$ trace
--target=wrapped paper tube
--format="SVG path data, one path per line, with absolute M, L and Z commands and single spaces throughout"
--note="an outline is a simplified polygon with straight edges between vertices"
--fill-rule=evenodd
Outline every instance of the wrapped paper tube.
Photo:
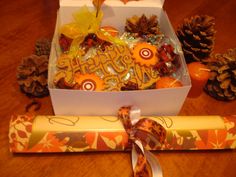
M 95 151 L 121 151 L 129 149 L 128 136 L 121 122 L 117 117 L 105 116 L 101 117 L 77 116 L 41 116 L 23 115 L 21 116 L 13 116 L 10 122 L 9 134 L 10 148 L 11 152 L 19 153 L 36 152 L 72 152 Z M 154 120 L 162 125 L 166 129 L 167 133 L 164 143 L 158 147 L 155 146 L 154 148 L 150 145 L 144 148 L 151 150 L 187 150 L 220 149 L 236 149 L 236 116 L 175 116 L 164 116 L 157 117 L 147 117 L 150 119 Z

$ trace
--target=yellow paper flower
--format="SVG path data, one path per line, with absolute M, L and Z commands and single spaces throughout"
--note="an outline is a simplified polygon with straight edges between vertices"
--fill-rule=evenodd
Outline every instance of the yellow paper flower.
M 84 6 L 77 12 L 73 14 L 74 20 L 74 22 L 67 24 L 63 25 L 60 30 L 61 34 L 63 34 L 68 37 L 72 39 L 73 39 L 71 46 L 71 49 L 77 49 L 79 45 L 83 42 L 86 36 L 90 33 L 95 33 L 99 30 L 103 15 L 102 11 L 99 11 L 97 15 L 96 12 L 97 11 L 89 11 L 89 9 L 85 6 Z
M 154 46 L 147 43 L 137 43 L 139 44 L 135 45 L 132 51 L 132 56 L 135 62 L 143 66 L 144 65 L 148 67 L 150 66 L 154 66 L 159 60 L 157 56 L 157 48 Z
M 74 20 L 74 22 L 67 24 L 63 25 L 61 29 L 61 33 L 72 39 L 75 39 L 82 36 L 85 36 L 90 33 L 96 33 L 99 29 L 103 15 L 102 11 L 99 11 L 98 16 L 96 16 L 96 11 L 89 11 L 89 9 L 85 6 L 84 6 L 77 12 L 73 14 Z

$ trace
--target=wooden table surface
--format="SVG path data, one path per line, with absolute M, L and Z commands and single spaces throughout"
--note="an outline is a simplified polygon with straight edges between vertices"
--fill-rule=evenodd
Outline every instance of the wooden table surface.
M 15 155 L 10 153 L 8 147 L 8 126 L 11 114 L 24 114 L 25 105 L 29 103 L 30 99 L 20 92 L 16 80 L 16 69 L 22 58 L 33 53 L 34 44 L 37 39 L 43 37 L 52 37 L 54 30 L 57 10 L 59 6 L 58 1 L 52 0 L 28 0 L 14 1 L 0 0 L 0 50 L 0 86 L 1 88 L 0 97 L 0 177 L 11 177 L 15 176 L 22 177 L 76 177 L 80 176 L 89 177 L 127 177 L 131 176 L 131 161 L 129 152 L 105 152 L 58 154 L 19 154 Z M 230 150 L 223 151 L 183 151 L 155 152 L 161 164 L 164 173 L 164 177 L 224 177 L 236 177 L 236 151 Z M 197 14 L 207 14 L 216 17 L 216 27 L 217 33 L 215 47 L 215 52 L 225 52 L 228 48 L 232 48 L 236 47 L 236 0 L 231 0 L 223 1 L 207 0 L 166 0 L 164 7 L 168 14 L 174 28 L 186 17 Z M 203 93 L 200 97 L 193 99 L 187 98 L 179 114 L 180 115 L 207 115 L 212 114 L 217 115 L 236 114 L 236 101 L 230 102 L 221 102 L 214 99 Z M 53 114 L 50 96 L 39 100 L 43 105 L 37 114 Z

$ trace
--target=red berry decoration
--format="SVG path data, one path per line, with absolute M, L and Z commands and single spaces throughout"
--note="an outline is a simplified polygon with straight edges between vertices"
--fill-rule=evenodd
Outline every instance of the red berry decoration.
M 163 44 L 158 51 L 159 62 L 155 65 L 155 69 L 158 70 L 161 76 L 169 75 L 173 73 L 179 68 L 180 64 L 179 59 L 180 61 L 179 55 L 174 52 L 174 48 L 169 44 Z
M 62 51 L 62 52 L 66 52 L 69 51 L 72 41 L 73 40 L 69 38 L 62 34 L 61 33 L 59 40 L 59 44 Z

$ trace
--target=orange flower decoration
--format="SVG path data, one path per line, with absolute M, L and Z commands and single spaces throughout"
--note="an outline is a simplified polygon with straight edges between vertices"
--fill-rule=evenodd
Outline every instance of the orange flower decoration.
M 75 82 L 79 85 L 79 89 L 81 90 L 90 91 L 102 91 L 104 88 L 104 84 L 103 80 L 99 78 L 99 77 L 94 74 L 82 74 L 76 73 L 75 76 Z
M 157 48 L 154 46 L 147 43 L 138 43 L 133 49 L 132 53 L 133 59 L 134 59 L 136 63 L 138 63 L 143 66 L 143 65 L 148 66 L 154 66 L 159 60 L 157 56 Z

